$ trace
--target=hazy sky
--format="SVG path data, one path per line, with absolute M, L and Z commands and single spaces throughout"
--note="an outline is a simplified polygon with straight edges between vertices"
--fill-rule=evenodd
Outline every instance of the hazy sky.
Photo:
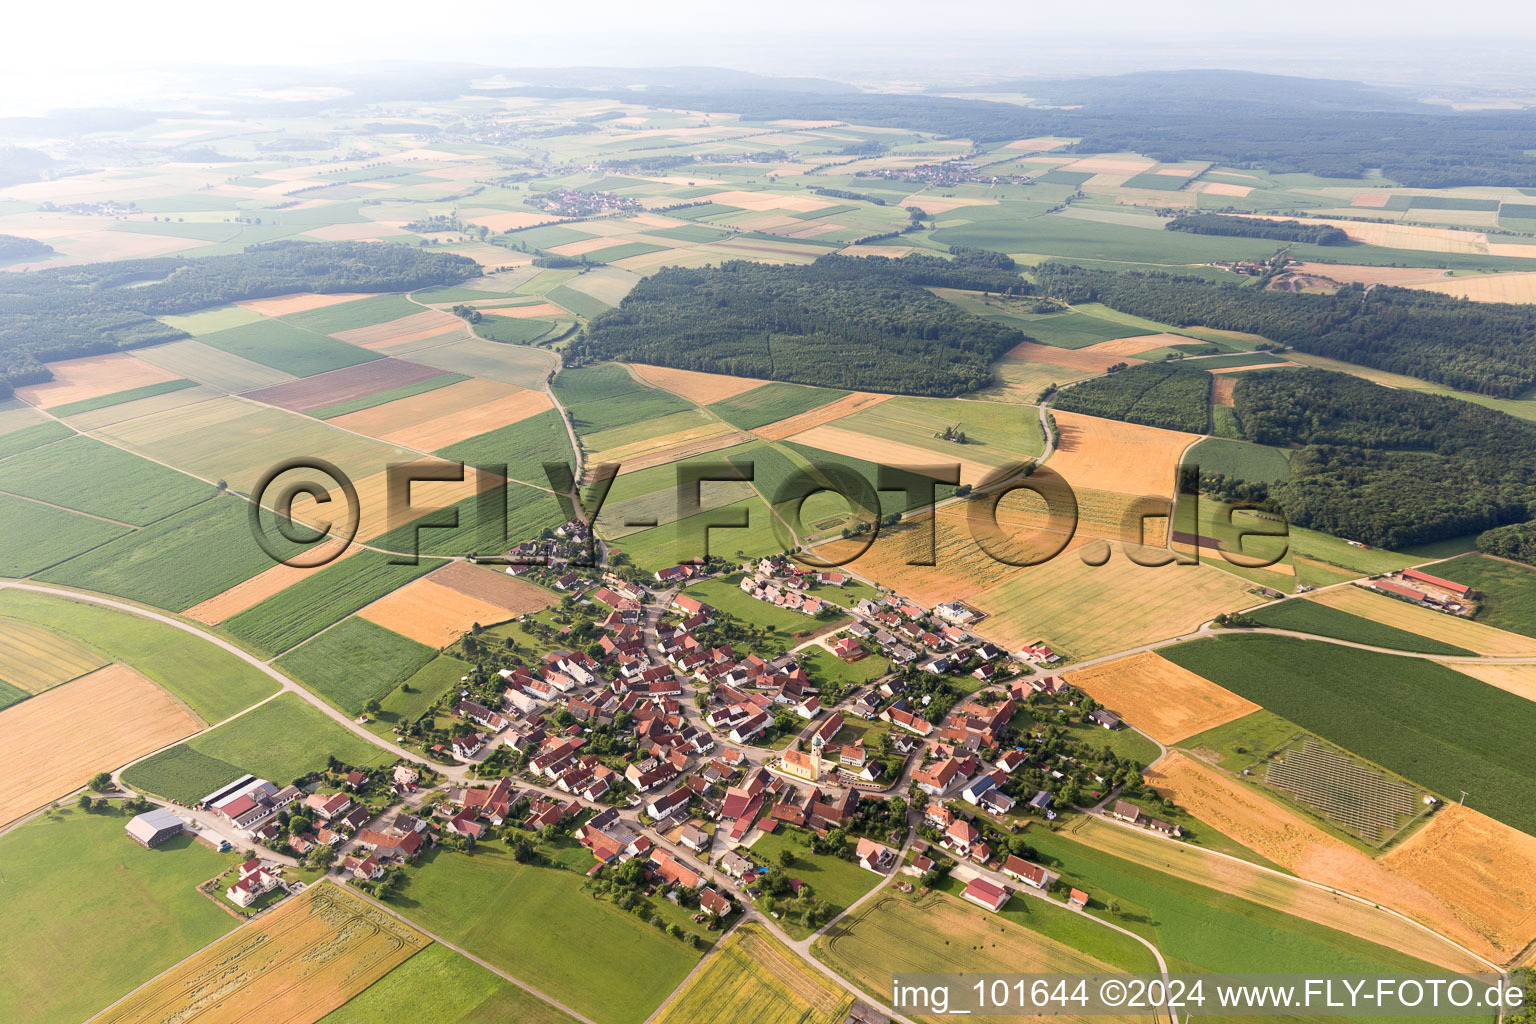
M 119 68 L 159 69 L 174 65 L 317 65 L 410 59 L 503 65 L 710 65 L 781 74 L 818 74 L 862 83 L 961 80 L 971 73 L 1056 75 L 1171 66 L 1217 66 L 1382 79 L 1445 72 L 1506 82 L 1529 65 L 1529 42 L 1536 37 L 1536 8 L 1526 0 L 1462 2 L 1449 9 L 1441 0 L 1335 0 L 1325 6 L 1244 4 L 1241 0 L 1096 0 L 1091 4 L 1013 0 L 777 0 L 771 3 L 584 0 L 578 3 L 463 1 L 438 5 L 412 0 L 274 0 L 240 4 L 185 0 L 143 0 L 139 3 L 76 0 L 63 3 L 17 3 L 8 9 L 6 58 L 0 72 L 7 101 L 110 102 L 123 89 Z

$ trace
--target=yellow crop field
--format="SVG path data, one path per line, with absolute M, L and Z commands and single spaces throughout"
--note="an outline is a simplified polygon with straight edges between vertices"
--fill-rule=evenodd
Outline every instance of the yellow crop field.
M 1057 410 L 1054 414 L 1060 433 L 1057 451 L 1048 462 L 1049 467 L 1063 477 L 1075 488 L 1089 488 L 1151 495 L 1170 495 L 1175 485 L 1175 471 L 1183 452 L 1198 439 L 1197 435 L 1099 418 Z
M 57 687 L 0 712 L 0 777 L 9 781 L 0 791 L 0 826 L 73 791 L 100 771 L 116 768 L 198 731 L 203 723 L 164 690 L 127 665 L 113 664 L 71 683 Z
M 849 996 L 754 923 L 741 924 L 710 958 L 702 971 L 690 978 L 655 1017 L 657 1024 L 842 1024 L 852 1000 Z
M 17 395 L 33 405 L 49 408 L 177 379 L 178 375 L 123 351 L 47 364 L 54 378 L 44 383 L 17 388 Z
M 321 553 L 327 553 L 342 543 L 338 538 L 312 550 L 317 564 L 311 567 L 298 567 L 278 564 L 184 611 L 182 615 L 207 624 L 215 625 L 254 606 L 325 567 L 362 550 L 358 544 L 351 544 L 335 558 L 324 559 Z
M 672 392 L 688 400 L 701 404 L 709 404 L 730 398 L 768 383 L 761 379 L 731 376 L 642 364 L 632 364 L 629 370 L 644 381 Z
M 1442 279 L 1429 283 L 1413 285 L 1419 289 L 1439 292 L 1450 296 L 1484 302 L 1517 303 L 1536 303 L 1536 272 L 1519 272 L 1504 274 L 1494 274 Z
M 201 1024 L 238 1024 L 259 1019 L 263 1024 L 313 1024 L 430 943 L 424 935 L 336 884 L 317 883 L 271 912 L 188 958 L 97 1017 L 97 1024 L 162 1024 L 171 1020 Z
M 1259 706 L 1150 651 L 1067 674 L 1067 681 L 1092 696 L 1096 701 L 1120 714 L 1136 728 L 1162 743 L 1170 744 L 1259 710 Z
M 1536 701 L 1536 664 L 1499 664 L 1463 662 L 1447 665 L 1455 670 L 1530 700 Z
M 1356 586 L 1330 589 L 1310 598 L 1331 607 L 1489 656 L 1513 656 L 1536 655 L 1536 639 L 1502 630 L 1482 623 L 1415 605 Z
M 34 695 L 104 666 L 109 659 L 90 649 L 77 640 L 33 623 L 7 618 L 0 618 L 0 679 Z

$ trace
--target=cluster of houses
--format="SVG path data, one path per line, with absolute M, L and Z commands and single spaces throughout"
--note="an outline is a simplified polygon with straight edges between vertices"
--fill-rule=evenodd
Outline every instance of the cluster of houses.
M 1179 838 L 1183 835 L 1181 827 L 1147 815 L 1136 804 L 1123 800 L 1117 800 L 1110 811 L 1111 816 L 1121 821 L 1171 837 Z
M 1474 592 L 1472 587 L 1410 568 L 1370 580 L 1368 586 L 1386 595 L 1457 615 L 1468 615 L 1474 610 Z
M 655 884 L 696 891 L 701 912 L 717 918 L 728 916 L 734 909 L 729 897 L 708 885 L 702 872 L 679 856 L 652 843 L 635 824 L 624 819 L 615 808 L 607 808 L 585 822 L 577 833 L 577 840 L 592 853 L 595 860 L 593 871 L 605 865 L 643 858 L 648 878 Z M 699 854 L 708 850 L 710 835 L 699 828 L 685 827 L 680 841 Z
M 844 573 L 811 570 L 794 564 L 780 556 L 760 559 L 754 572 L 743 576 L 739 584 L 740 589 L 755 599 L 814 618 L 841 610 L 837 606 L 809 592 L 813 586 L 843 587 L 849 579 Z

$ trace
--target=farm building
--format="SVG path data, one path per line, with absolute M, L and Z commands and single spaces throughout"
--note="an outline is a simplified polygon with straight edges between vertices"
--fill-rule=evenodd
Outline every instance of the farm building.
M 1470 586 L 1458 583 L 1411 568 L 1403 570 L 1402 575 L 1404 579 L 1443 590 L 1458 597 L 1464 598 L 1470 596 L 1472 590 Z
M 169 810 L 158 808 L 133 817 L 124 828 L 128 836 L 145 848 L 151 849 L 181 833 L 185 828 L 185 822 Z
M 1012 894 L 1007 888 L 997 886 L 979 877 L 971 881 L 961 895 L 965 899 L 996 913 L 1010 900 Z
M 1048 890 L 1056 880 L 1058 876 L 1038 865 L 1033 864 L 1013 855 L 1009 855 L 1002 868 L 1004 874 L 1016 880 L 1043 890 Z

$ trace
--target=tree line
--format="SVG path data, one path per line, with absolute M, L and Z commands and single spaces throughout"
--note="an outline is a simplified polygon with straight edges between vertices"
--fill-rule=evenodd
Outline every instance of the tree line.
M 1199 234 L 1259 238 L 1324 245 L 1343 245 L 1349 241 L 1347 233 L 1335 226 L 1323 224 L 1308 224 L 1295 220 L 1274 221 L 1262 218 L 1198 213 L 1175 217 L 1165 225 L 1164 229 Z
M 12 387 L 52 379 L 43 362 L 93 355 L 187 337 L 185 332 L 162 323 L 154 317 L 186 313 L 231 302 L 299 292 L 389 292 L 453 284 L 482 274 L 475 261 L 454 254 L 430 254 L 408 246 L 360 242 L 309 243 L 286 240 L 247 247 L 243 252 L 193 259 L 165 257 L 99 263 L 0 276 L 0 398 L 10 394 Z
M 1536 308 L 1516 304 L 1476 303 L 1431 292 L 1378 285 L 1369 288 L 1347 285 L 1333 295 L 1277 292 L 1161 272 L 1116 272 L 1049 262 L 1036 269 L 1035 276 L 1044 294 L 1071 303 L 1101 302 L 1114 309 L 1177 326 L 1194 326 L 1254 333 L 1296 349 L 1503 398 L 1514 398 L 1536 385 Z
M 901 258 L 825 256 L 804 267 L 731 260 L 717 268 L 667 268 L 640 281 L 618 307 L 595 318 L 565 354 L 572 363 L 613 359 L 821 386 L 948 397 L 985 387 L 992 379 L 990 362 L 1027 338 L 1017 330 L 966 312 L 925 290 L 937 286 L 998 292 L 1029 290 L 1009 257 L 981 250 L 957 249 L 953 260 L 919 254 Z

